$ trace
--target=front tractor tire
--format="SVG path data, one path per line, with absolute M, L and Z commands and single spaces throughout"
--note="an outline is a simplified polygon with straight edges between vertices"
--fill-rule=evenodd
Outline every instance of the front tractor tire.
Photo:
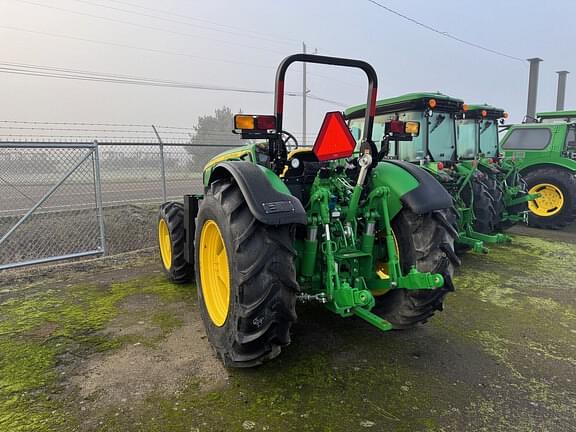
M 170 280 L 176 283 L 185 283 L 191 280 L 193 271 L 191 266 L 185 259 L 185 242 L 184 219 L 184 208 L 182 204 L 177 202 L 166 202 L 160 208 L 158 220 L 157 231 L 162 268 Z
M 296 317 L 295 306 L 298 287 L 296 280 L 294 261 L 295 254 L 291 226 L 267 226 L 254 218 L 240 190 L 233 179 L 223 179 L 211 184 L 201 204 L 197 218 L 195 245 L 195 262 L 197 287 L 201 314 L 209 340 L 226 367 L 251 367 L 259 365 L 278 356 L 282 347 L 290 344 L 290 328 Z
M 540 193 L 541 197 L 531 201 L 528 203 L 529 213 L 529 225 L 535 227 L 555 230 L 564 228 L 576 220 L 576 179 L 575 174 L 561 168 L 543 167 L 528 172 L 525 176 L 525 178 L 530 194 Z
M 394 289 L 381 296 L 376 297 L 377 302 L 373 311 L 391 323 L 394 329 L 409 329 L 425 322 L 434 315 L 436 311 L 443 309 L 443 301 L 447 293 L 454 290 L 452 279 L 455 267 L 459 265 L 460 261 L 454 250 L 455 239 L 458 235 L 456 221 L 458 217 L 454 208 L 443 210 L 439 210 L 423 215 L 418 215 L 407 209 L 403 209 L 392 222 L 392 227 L 396 240 L 399 252 L 400 263 L 403 273 L 407 274 L 412 266 L 416 266 L 417 270 L 421 272 L 440 273 L 444 278 L 445 282 L 444 286 L 430 290 L 418 290 Z

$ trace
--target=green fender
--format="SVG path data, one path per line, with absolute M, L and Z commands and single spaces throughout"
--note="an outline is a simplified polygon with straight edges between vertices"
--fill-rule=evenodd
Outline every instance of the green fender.
M 435 210 L 450 208 L 453 204 L 453 199 L 447 190 L 428 172 L 416 165 L 406 162 L 396 160 L 380 161 L 371 173 L 371 188 L 383 186 L 388 187 L 390 191 L 389 202 L 389 211 L 391 219 L 405 207 L 417 214 L 425 214 Z
M 553 167 L 565 170 L 571 172 L 576 175 L 576 161 L 568 159 L 562 160 L 553 160 L 551 161 L 535 160 L 528 163 L 520 163 L 518 167 L 521 174 L 524 175 L 533 170 L 540 168 Z
M 305 225 L 307 221 L 306 213 L 300 201 L 289 193 L 289 189 L 275 173 L 265 167 L 246 161 L 225 161 L 217 164 L 211 172 L 206 188 L 209 188 L 212 183 L 219 180 L 232 177 L 235 181 L 244 197 L 249 208 L 256 219 L 267 225 L 301 224 Z

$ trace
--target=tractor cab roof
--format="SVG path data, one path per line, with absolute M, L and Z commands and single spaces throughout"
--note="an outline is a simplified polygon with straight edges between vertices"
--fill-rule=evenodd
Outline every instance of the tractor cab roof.
M 503 110 L 499 108 L 486 104 L 472 104 L 467 106 L 466 115 L 465 115 L 467 119 L 479 119 L 484 118 L 494 120 L 496 120 L 507 117 L 507 113 Z
M 551 121 L 549 120 L 554 120 L 570 122 L 576 122 L 576 110 L 566 110 L 564 111 L 559 111 L 541 112 L 537 113 L 537 116 L 540 121 L 546 120 Z
M 415 93 L 410 93 L 391 98 L 378 100 L 376 104 L 376 114 L 383 114 L 406 111 L 423 111 L 427 109 L 433 109 L 434 111 L 449 112 L 458 112 L 462 110 L 464 103 L 461 99 L 454 98 L 443 94 L 439 92 L 419 92 Z M 364 116 L 366 104 L 349 107 L 344 113 L 346 118 L 358 118 Z

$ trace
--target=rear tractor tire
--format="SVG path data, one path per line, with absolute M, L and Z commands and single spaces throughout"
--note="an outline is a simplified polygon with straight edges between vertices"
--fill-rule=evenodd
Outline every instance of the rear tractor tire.
M 495 205 L 494 199 L 485 183 L 475 176 L 471 180 L 470 184 L 465 187 L 463 191 L 463 199 L 467 206 L 472 206 L 475 218 L 473 225 L 474 231 L 484 234 L 490 234 L 494 233 L 498 219 L 497 211 Z
M 209 340 L 226 367 L 250 367 L 259 365 L 278 356 L 282 347 L 290 344 L 290 328 L 296 317 L 295 306 L 298 287 L 296 280 L 294 261 L 293 234 L 290 226 L 266 226 L 254 218 L 239 188 L 231 178 L 213 182 L 202 201 L 197 218 L 195 262 L 197 287 L 201 314 Z
M 458 217 L 454 208 L 444 210 L 438 210 L 428 214 L 418 215 L 407 209 L 402 210 L 391 223 L 399 251 L 400 265 L 405 275 L 414 264 L 420 272 L 440 273 L 444 278 L 445 282 L 444 286 L 431 290 L 417 290 L 393 289 L 381 296 L 376 297 L 376 304 L 373 311 L 391 323 L 394 329 L 408 329 L 425 322 L 434 315 L 435 311 L 442 310 L 444 297 L 450 292 L 454 290 L 452 280 L 454 269 L 461 263 L 454 250 L 454 243 L 458 235 L 456 221 Z
M 177 202 L 166 202 L 160 208 L 158 220 L 157 231 L 162 267 L 170 280 L 176 283 L 185 283 L 191 280 L 193 273 L 193 268 L 185 259 L 184 251 L 185 247 L 184 214 L 184 208 L 182 204 Z
M 543 167 L 528 172 L 525 176 L 529 194 L 540 193 L 541 197 L 529 202 L 528 207 L 530 211 L 529 216 L 529 225 L 537 228 L 554 229 L 561 229 L 567 226 L 576 220 L 576 178 L 575 174 L 561 168 Z
M 492 198 L 495 212 L 494 223 L 494 229 L 498 229 L 500 225 L 504 215 L 506 208 L 504 200 L 504 190 L 503 186 L 495 175 L 491 174 L 483 173 L 485 177 L 482 181 L 487 188 Z

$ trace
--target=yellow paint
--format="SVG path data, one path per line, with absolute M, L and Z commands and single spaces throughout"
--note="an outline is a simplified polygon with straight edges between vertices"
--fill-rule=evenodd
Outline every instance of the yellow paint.
M 540 217 L 550 217 L 560 212 L 564 205 L 564 196 L 561 190 L 555 185 L 547 183 L 539 184 L 534 186 L 529 190 L 529 194 L 540 194 L 540 197 L 528 202 L 528 205 L 531 212 Z
M 234 160 L 239 159 L 250 153 L 250 151 L 248 150 L 241 150 L 241 151 L 226 153 L 220 155 L 213 158 L 208 162 L 204 168 L 205 171 L 220 162 L 228 160 Z
M 376 273 L 380 279 L 390 279 L 388 262 L 377 262 L 377 269 Z M 400 255 L 398 242 L 395 234 L 392 230 L 392 234 L 398 259 L 399 259 Z M 377 290 L 371 292 L 375 296 L 381 296 L 387 293 L 390 289 L 385 289 L 381 290 Z
M 310 147 L 302 147 L 295 149 L 288 153 L 288 154 L 287 158 L 289 162 L 295 156 L 301 153 L 307 153 L 312 152 L 312 148 Z M 289 168 L 289 163 L 284 167 L 284 171 L 280 174 L 280 178 L 284 177 Z
M 168 226 L 164 219 L 160 219 L 158 226 L 158 239 L 160 248 L 160 252 L 163 265 L 165 269 L 169 271 L 172 266 L 172 248 L 170 236 Z
M 230 275 L 227 252 L 226 247 L 219 228 L 215 221 L 209 220 L 203 224 L 200 238 L 199 253 L 200 281 L 204 302 L 209 316 L 215 326 L 219 327 L 223 326 L 228 315 L 231 292 Z

